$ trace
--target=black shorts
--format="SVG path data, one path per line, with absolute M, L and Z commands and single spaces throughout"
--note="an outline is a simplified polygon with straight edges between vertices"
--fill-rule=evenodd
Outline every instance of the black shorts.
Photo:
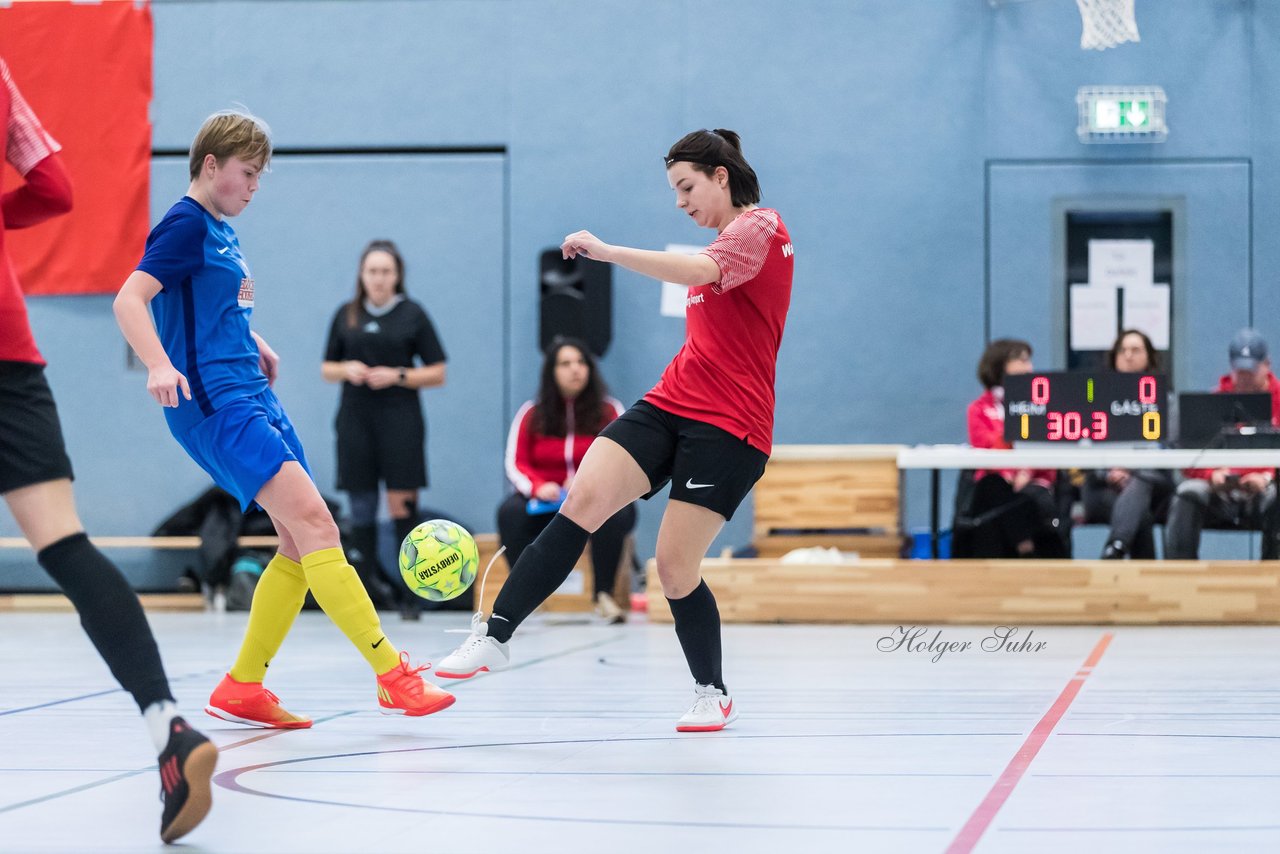
M 622 446 L 636 461 L 649 479 L 651 491 L 643 497 L 649 499 L 671 481 L 671 498 L 711 509 L 729 520 L 764 471 L 768 456 L 742 439 L 710 424 L 672 414 L 641 400 L 605 428 L 600 434 Z
M 419 402 L 415 399 L 410 402 L 397 401 L 391 404 L 354 405 L 346 404 L 340 406 L 336 421 L 338 476 L 338 489 L 351 492 L 377 491 L 380 481 L 392 490 L 413 490 L 426 487 L 428 483 L 425 454 L 425 422 Z
M 73 477 L 53 396 L 44 375 L 44 366 L 24 362 L 0 361 L 0 494 L 40 483 Z

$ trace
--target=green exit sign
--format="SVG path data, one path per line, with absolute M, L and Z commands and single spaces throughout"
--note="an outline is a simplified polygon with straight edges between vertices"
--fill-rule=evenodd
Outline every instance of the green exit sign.
M 1167 137 L 1165 118 L 1166 97 L 1162 88 L 1157 86 L 1129 87 L 1082 87 L 1077 94 L 1079 121 L 1077 132 L 1082 142 L 1090 143 L 1107 142 L 1163 142 Z
M 1129 101 L 1110 98 L 1100 98 L 1094 102 L 1094 113 L 1091 125 L 1093 129 L 1107 131 L 1128 128 L 1142 129 L 1150 126 L 1152 103 L 1147 100 L 1137 100 Z

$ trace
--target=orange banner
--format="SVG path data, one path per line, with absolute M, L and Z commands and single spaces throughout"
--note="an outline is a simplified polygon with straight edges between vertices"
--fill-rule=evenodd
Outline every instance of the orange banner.
M 149 228 L 149 195 L 151 130 L 149 108 L 152 95 L 152 18 L 149 4 L 136 5 L 132 0 L 109 0 L 96 5 L 66 2 L 18 2 L 0 9 L 0 55 L 6 59 L 15 83 L 47 131 L 63 146 L 61 156 L 73 183 L 74 207 L 71 213 L 35 227 L 6 233 L 5 242 L 25 291 L 30 294 L 80 294 L 115 293 L 139 260 Z M 22 178 L 6 163 L 3 188 L 14 189 Z

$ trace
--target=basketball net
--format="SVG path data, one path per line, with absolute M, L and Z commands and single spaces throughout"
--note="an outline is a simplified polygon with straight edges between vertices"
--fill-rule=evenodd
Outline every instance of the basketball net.
M 1076 0 L 1082 19 L 1081 49 L 1102 50 L 1118 46 L 1123 43 L 1140 41 L 1134 10 L 1134 0 Z

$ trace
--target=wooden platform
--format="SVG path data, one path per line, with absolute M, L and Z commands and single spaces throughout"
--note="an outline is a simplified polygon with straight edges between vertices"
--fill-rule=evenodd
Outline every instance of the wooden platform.
M 901 552 L 899 478 L 896 458 L 900 445 L 783 445 L 775 447 L 764 473 L 754 489 L 753 544 L 761 558 L 776 558 L 794 549 L 817 546 L 832 547 L 864 557 L 896 557 Z
M 536 612 L 589 612 L 595 607 L 592 594 L 593 574 L 588 547 L 560 591 L 553 594 Z M 634 538 L 628 537 L 621 556 L 613 593 L 614 598 L 624 611 L 629 609 L 631 589 L 631 551 L 634 546 Z M 498 592 L 510 574 L 505 555 L 495 562 L 483 590 L 483 601 L 479 606 L 486 614 L 490 613 Z M 497 534 L 475 534 L 480 559 L 479 564 L 481 574 L 498 547 Z M 480 596 L 480 580 L 478 576 L 475 583 L 475 596 Z
M 868 560 L 845 564 L 784 564 L 771 560 L 706 559 L 702 572 L 715 593 L 724 622 L 800 622 L 922 624 L 1169 624 L 1280 623 L 1280 562 L 1238 561 L 960 561 Z M 656 622 L 672 621 L 652 560 L 647 565 L 649 617 Z

